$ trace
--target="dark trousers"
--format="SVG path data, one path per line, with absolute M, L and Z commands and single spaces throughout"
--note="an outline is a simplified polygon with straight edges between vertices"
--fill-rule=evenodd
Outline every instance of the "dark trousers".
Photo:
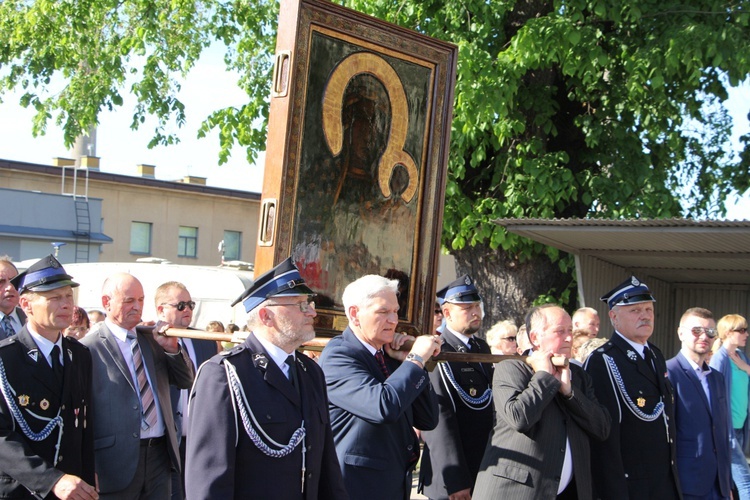
M 171 481 L 170 476 L 171 464 L 167 447 L 167 439 L 163 437 L 155 440 L 141 440 L 139 459 L 135 474 L 128 487 L 121 491 L 98 495 L 101 500 L 164 500 L 170 498 L 171 490 Z

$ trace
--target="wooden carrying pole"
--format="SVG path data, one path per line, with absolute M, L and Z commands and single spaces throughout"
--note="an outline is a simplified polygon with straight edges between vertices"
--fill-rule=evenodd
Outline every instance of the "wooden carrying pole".
M 528 356 L 473 353 L 443 352 L 433 357 L 429 361 L 442 362 L 467 362 L 494 363 L 509 359 L 515 359 L 522 360 L 528 363 Z M 175 337 L 217 341 L 218 342 L 237 342 L 237 338 L 231 334 L 220 332 L 210 332 L 192 329 L 170 328 L 161 334 L 168 337 Z M 330 339 L 326 337 L 317 337 L 312 340 L 304 343 L 300 346 L 299 351 L 322 351 Z M 562 367 L 568 366 L 568 359 L 563 356 L 552 357 L 553 366 Z M 138 333 L 151 334 L 153 328 L 149 326 L 137 326 Z M 411 349 L 414 341 L 409 340 L 398 350 L 407 351 Z

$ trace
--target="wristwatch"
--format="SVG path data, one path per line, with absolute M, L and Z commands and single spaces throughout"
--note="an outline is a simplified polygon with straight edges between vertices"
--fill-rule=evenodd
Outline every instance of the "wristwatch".
M 422 368 L 424 368 L 424 361 L 422 357 L 418 355 L 413 353 L 409 353 L 406 357 L 405 361 L 415 361 L 419 363 Z

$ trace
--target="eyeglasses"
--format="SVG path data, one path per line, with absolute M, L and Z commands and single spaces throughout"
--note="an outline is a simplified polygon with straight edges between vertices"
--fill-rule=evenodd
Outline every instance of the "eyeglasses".
M 302 313 L 306 313 L 311 310 L 315 310 L 315 301 L 309 301 L 307 302 L 301 302 L 286 304 L 279 303 L 271 304 L 265 304 L 264 307 L 283 306 L 294 306 L 299 308 Z
M 181 301 L 176 304 L 173 304 L 165 303 L 161 305 L 167 305 L 175 308 L 180 312 L 184 311 L 186 307 L 190 309 L 191 311 L 194 310 L 196 303 L 193 301 Z
M 716 328 L 696 327 L 692 327 L 690 330 L 694 337 L 699 338 L 704 332 L 707 337 L 712 338 L 716 337 L 718 332 Z
M 731 330 L 734 332 L 740 333 L 743 334 L 747 334 L 748 332 L 748 328 L 746 327 L 744 328 L 738 328 Z
M 517 338 L 516 336 L 511 336 L 507 337 L 501 338 L 502 340 L 506 340 L 510 342 L 516 342 Z

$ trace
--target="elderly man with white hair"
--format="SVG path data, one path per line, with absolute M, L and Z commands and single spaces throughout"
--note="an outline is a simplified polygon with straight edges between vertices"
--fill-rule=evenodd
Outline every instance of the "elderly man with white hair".
M 419 458 L 419 442 L 414 429 L 429 430 L 437 426 L 438 414 L 437 400 L 423 364 L 440 351 L 440 336 L 428 335 L 417 337 L 409 353 L 395 350 L 405 342 L 408 336 L 396 333 L 399 305 L 397 298 L 398 282 L 375 275 L 367 275 L 346 286 L 342 299 L 349 324 L 343 334 L 329 341 L 320 358 L 328 389 L 329 408 L 336 449 L 346 488 L 350 497 L 360 500 L 409 498 L 412 472 Z

